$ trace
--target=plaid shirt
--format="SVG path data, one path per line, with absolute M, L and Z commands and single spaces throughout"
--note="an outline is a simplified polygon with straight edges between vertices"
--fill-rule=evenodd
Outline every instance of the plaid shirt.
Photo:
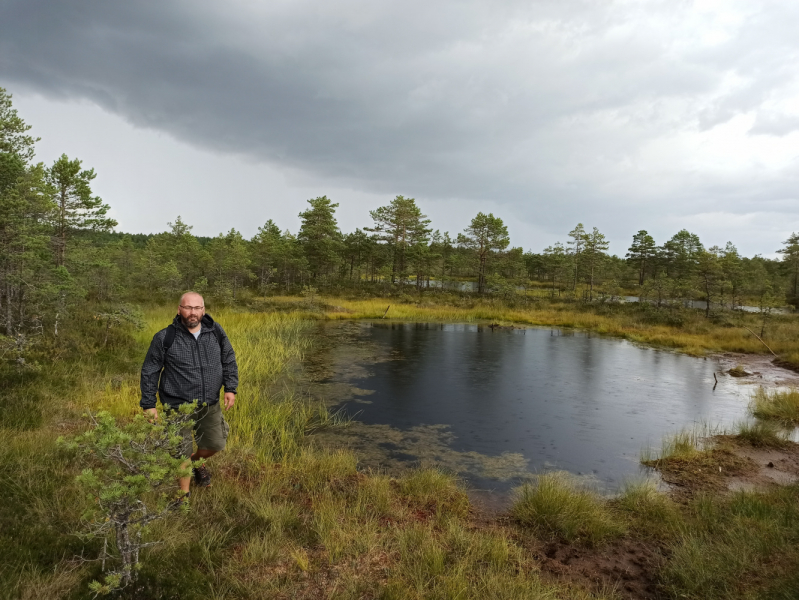
M 163 404 L 174 406 L 187 402 L 199 401 L 211 405 L 219 402 L 220 390 L 224 384 L 225 392 L 236 392 L 238 381 L 238 372 L 234 350 L 223 329 L 207 314 L 202 317 L 200 336 L 196 339 L 183 324 L 178 314 L 173 321 L 176 331 L 175 340 L 165 353 L 163 345 L 167 330 L 166 328 L 156 333 L 145 358 L 141 373 L 141 408 L 146 409 L 156 407 L 156 390 Z M 222 344 L 218 343 L 214 328 L 222 332 Z

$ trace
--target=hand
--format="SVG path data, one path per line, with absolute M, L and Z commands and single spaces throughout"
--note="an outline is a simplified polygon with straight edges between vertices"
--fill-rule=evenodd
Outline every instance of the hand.
M 158 417 L 158 413 L 157 408 L 153 407 L 154 408 L 145 409 L 145 412 L 148 416 L 148 420 L 149 420 L 154 423 L 157 421 Z
M 224 395 L 224 405 L 226 410 L 232 408 L 235 402 L 236 395 L 231 392 L 226 392 Z

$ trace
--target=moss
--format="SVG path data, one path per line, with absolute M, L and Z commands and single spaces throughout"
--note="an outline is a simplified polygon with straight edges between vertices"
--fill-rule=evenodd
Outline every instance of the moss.
M 751 460 L 742 458 L 738 456 L 728 448 L 721 447 L 700 451 L 692 456 L 672 456 L 661 459 L 650 460 L 643 463 L 658 470 L 666 482 L 692 490 L 722 490 L 726 489 L 725 477 L 732 475 L 742 475 L 752 472 L 756 467 Z

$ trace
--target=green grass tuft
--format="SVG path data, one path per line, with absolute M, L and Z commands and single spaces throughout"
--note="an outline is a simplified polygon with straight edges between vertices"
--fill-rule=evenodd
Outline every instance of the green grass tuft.
M 567 541 L 584 541 L 590 544 L 597 544 L 621 535 L 625 532 L 625 527 L 611 511 L 606 502 L 594 492 L 581 488 L 567 473 L 555 472 L 537 476 L 535 483 L 525 485 L 515 490 L 515 499 L 511 512 L 516 521 L 535 530 L 538 534 L 563 539 Z
M 658 491 L 656 484 L 650 480 L 640 482 L 628 483 L 614 503 L 625 516 L 631 524 L 632 529 L 649 537 L 660 538 L 668 538 L 681 528 L 683 521 L 678 506 L 664 493 Z
M 456 477 L 438 469 L 428 468 L 415 471 L 401 479 L 399 483 L 400 492 L 412 504 L 424 510 L 435 512 L 444 510 L 448 513 L 461 516 L 468 514 L 469 508 L 468 498 L 463 490 L 458 486 Z
M 787 432 L 772 422 L 759 420 L 754 422 L 745 422 L 741 423 L 737 426 L 738 431 L 734 438 L 739 441 L 758 448 L 780 448 L 788 445 Z
M 753 415 L 759 418 L 777 421 L 788 426 L 799 426 L 799 390 L 795 388 L 786 391 L 774 390 L 769 391 L 761 387 L 754 394 L 750 403 L 750 409 Z

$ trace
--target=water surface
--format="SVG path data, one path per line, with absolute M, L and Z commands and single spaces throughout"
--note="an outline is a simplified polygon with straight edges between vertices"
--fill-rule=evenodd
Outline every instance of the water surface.
M 718 362 L 638 346 L 628 342 L 584 333 L 534 328 L 518 330 L 495 330 L 477 325 L 385 323 L 353 323 L 326 327 L 346 327 L 348 334 L 329 351 L 330 370 L 322 381 L 332 389 L 331 403 L 354 415 L 358 423 L 345 437 L 365 456 L 366 464 L 390 466 L 390 462 L 437 462 L 462 473 L 475 486 L 503 490 L 519 482 L 525 475 L 556 468 L 595 479 L 600 486 L 611 490 L 643 472 L 639 463 L 642 447 L 659 447 L 663 437 L 692 424 L 730 425 L 746 416 L 747 389 L 721 374 L 715 391 L 713 374 Z M 347 398 L 337 403 L 336 393 Z

